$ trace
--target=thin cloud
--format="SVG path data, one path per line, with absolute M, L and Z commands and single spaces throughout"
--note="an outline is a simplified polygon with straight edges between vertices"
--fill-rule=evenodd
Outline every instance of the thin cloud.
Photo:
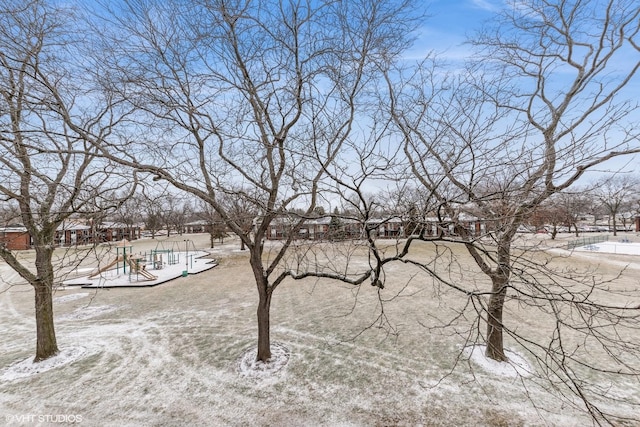
M 498 6 L 491 2 L 487 0 L 471 0 L 471 3 L 477 8 L 491 12 L 496 12 L 500 9 Z

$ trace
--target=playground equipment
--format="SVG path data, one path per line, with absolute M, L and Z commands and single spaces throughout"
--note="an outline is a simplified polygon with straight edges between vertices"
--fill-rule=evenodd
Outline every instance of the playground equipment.
M 149 280 L 156 280 L 158 277 L 152 274 L 146 270 L 146 266 L 145 262 L 141 263 L 145 258 L 139 255 L 131 256 L 127 259 L 130 268 L 130 275 L 134 272 L 137 274 L 141 275 L 145 278 Z
M 146 270 L 146 265 L 140 262 L 145 258 L 138 255 L 120 255 L 103 267 L 100 268 L 90 275 L 89 278 L 94 278 L 109 270 L 113 269 L 114 266 L 119 266 L 122 262 L 123 270 L 122 268 L 123 273 L 126 273 L 126 266 L 129 265 L 129 274 L 135 273 L 140 275 L 149 280 L 156 280 L 157 277 Z
M 179 256 L 171 249 L 154 249 L 150 251 L 151 259 L 153 263 L 154 269 L 162 269 L 166 265 L 173 265 L 179 263 Z
M 120 274 L 120 268 L 122 268 L 122 273 L 127 274 L 127 266 L 129 266 L 129 275 L 135 273 L 142 276 L 148 280 L 156 280 L 157 277 L 146 270 L 146 265 L 143 261 L 144 257 L 133 254 L 133 246 L 125 239 L 116 246 L 116 258 L 104 266 L 99 268 L 88 277 L 90 278 L 94 278 L 109 270 L 113 269 L 114 265 L 116 268 L 116 274 Z
M 174 265 L 179 263 L 179 249 L 176 245 L 176 242 L 171 242 L 172 246 L 169 248 L 165 248 L 165 244 L 162 242 L 158 242 L 155 249 L 151 250 L 150 255 L 150 260 L 153 264 L 153 269 L 162 269 L 166 265 Z
M 151 250 L 149 261 L 153 263 L 153 269 L 160 269 L 167 265 L 173 265 L 180 264 L 180 254 L 183 253 L 185 257 L 184 261 L 182 262 L 185 266 L 185 270 L 188 270 L 189 265 L 193 266 L 193 253 L 197 252 L 194 242 L 188 239 L 186 239 L 181 242 L 177 241 L 165 242 L 158 242 L 155 249 Z M 165 243 L 172 245 L 169 248 L 165 247 Z M 183 243 L 184 247 L 180 248 Z M 192 254 L 189 254 L 190 250 Z
M 151 256 L 153 264 L 153 268 L 157 270 L 158 269 L 162 269 L 164 266 L 163 254 L 162 253 L 158 254 L 157 252 L 151 251 Z

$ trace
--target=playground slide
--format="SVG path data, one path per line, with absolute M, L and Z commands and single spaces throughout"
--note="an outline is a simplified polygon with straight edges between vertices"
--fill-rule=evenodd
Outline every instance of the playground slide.
M 119 262 L 122 261 L 122 255 L 113 260 L 103 267 L 100 268 L 89 276 L 89 278 L 94 278 L 98 276 L 102 273 L 109 270 Z
M 158 277 L 152 274 L 143 268 L 139 268 L 139 264 L 135 259 L 127 258 L 127 262 L 132 272 L 136 272 L 144 277 L 149 280 L 156 280 Z M 107 271 L 111 269 L 118 263 L 123 261 L 123 257 L 124 256 L 120 255 L 106 265 L 100 268 L 89 276 L 89 278 L 94 278 Z
M 131 269 L 131 271 L 141 275 L 149 280 L 156 280 L 157 276 L 153 275 L 144 268 L 144 264 L 141 269 L 140 266 L 134 259 L 128 259 L 127 261 Z
M 158 277 L 152 274 L 146 270 L 144 269 L 140 269 L 140 270 L 136 272 L 140 274 L 144 277 L 150 280 L 156 280 Z

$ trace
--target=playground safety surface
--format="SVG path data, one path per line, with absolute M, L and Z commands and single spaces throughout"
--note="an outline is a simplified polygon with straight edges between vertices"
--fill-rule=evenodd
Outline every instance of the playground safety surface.
M 188 252 L 176 253 L 178 259 L 184 261 L 173 264 L 164 264 L 162 268 L 153 268 L 153 263 L 147 263 L 144 270 L 157 278 L 150 279 L 144 275 L 130 268 L 115 268 L 104 271 L 97 276 L 91 276 L 93 271 L 86 271 L 89 275 L 64 281 L 63 286 L 78 286 L 85 288 L 146 287 L 150 287 L 159 285 L 163 283 L 193 274 L 197 274 L 215 267 L 219 264 L 215 259 L 205 258 L 210 253 L 205 251 Z

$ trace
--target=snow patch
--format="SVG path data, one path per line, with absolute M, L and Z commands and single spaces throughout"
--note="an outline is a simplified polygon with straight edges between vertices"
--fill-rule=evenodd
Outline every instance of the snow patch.
M 290 358 L 290 351 L 283 345 L 279 343 L 271 343 L 271 358 L 266 362 L 260 361 L 256 361 L 257 353 L 257 348 L 253 347 L 246 350 L 240 357 L 238 369 L 241 375 L 256 378 L 264 378 L 272 376 L 286 366 Z
M 54 356 L 39 362 L 33 362 L 33 358 L 29 358 L 11 365 L 4 371 L 0 377 L 1 381 L 12 381 L 32 376 L 73 362 L 80 358 L 88 352 L 85 347 L 73 347 L 66 348 Z
M 618 242 L 610 241 L 606 241 L 575 248 L 576 251 L 597 252 L 601 252 L 613 254 L 640 255 L 640 244 L 631 242 L 623 239 Z
M 81 307 L 70 313 L 62 316 L 57 320 L 83 320 L 88 319 L 116 311 L 119 307 L 111 305 L 98 305 L 94 306 L 89 306 Z
M 54 298 L 54 302 L 58 302 L 59 303 L 72 301 L 80 299 L 85 297 L 89 295 L 89 293 L 74 293 L 76 294 L 71 294 L 58 297 Z
M 513 351 L 505 350 L 505 354 L 508 358 L 508 362 L 499 362 L 485 356 L 486 346 L 484 345 L 466 346 L 463 352 L 465 356 L 485 370 L 497 376 L 514 377 L 527 377 L 531 376 L 533 371 L 531 367 L 524 357 Z

